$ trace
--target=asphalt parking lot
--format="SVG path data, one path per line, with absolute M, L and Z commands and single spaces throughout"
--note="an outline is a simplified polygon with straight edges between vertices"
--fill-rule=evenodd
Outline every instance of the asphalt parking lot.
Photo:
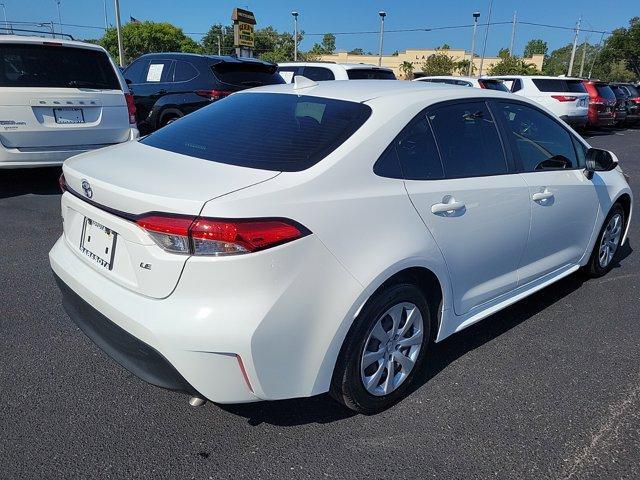
M 110 360 L 65 316 L 46 256 L 61 231 L 56 169 L 0 172 L 0 478 L 278 478 L 599 479 L 640 479 L 640 255 L 633 251 L 640 237 L 640 221 L 636 218 L 618 266 L 604 278 L 586 281 L 576 274 L 444 341 L 432 350 L 422 386 L 403 402 L 382 414 L 367 417 L 351 414 L 326 397 L 237 406 L 206 405 L 195 410 L 187 405 L 187 397 L 147 385 Z M 589 134 L 591 145 L 615 151 L 636 193 L 636 212 L 640 195 L 640 128 Z

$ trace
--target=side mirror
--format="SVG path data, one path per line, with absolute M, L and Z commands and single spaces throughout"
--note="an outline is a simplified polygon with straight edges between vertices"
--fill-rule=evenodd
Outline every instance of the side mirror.
M 592 176 L 593 172 L 600 171 L 610 171 L 614 169 L 618 166 L 618 160 L 616 155 L 612 152 L 606 150 L 594 148 L 590 148 L 587 152 L 586 157 L 586 171 Z

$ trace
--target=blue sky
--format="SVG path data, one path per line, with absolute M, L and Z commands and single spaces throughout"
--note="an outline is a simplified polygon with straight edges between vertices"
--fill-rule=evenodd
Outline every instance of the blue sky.
M 123 22 L 131 16 L 141 20 L 168 21 L 182 28 L 198 41 L 201 36 L 197 32 L 206 32 L 212 23 L 229 23 L 232 9 L 237 6 L 251 9 L 256 15 L 258 27 L 272 25 L 280 30 L 292 30 L 291 10 L 298 10 L 300 28 L 309 33 L 361 31 L 375 31 L 379 29 L 378 10 L 385 10 L 388 14 L 385 24 L 386 30 L 470 24 L 473 10 L 481 11 L 481 21 L 487 18 L 489 0 L 348 0 L 272 0 L 268 1 L 184 0 L 121 0 L 121 10 Z M 521 21 L 573 27 L 579 15 L 583 13 L 583 26 L 596 30 L 609 30 L 626 24 L 635 11 L 640 14 L 635 1 L 584 0 L 530 0 L 520 1 L 494 0 L 492 21 L 510 21 L 515 9 Z M 411 48 L 428 48 L 447 43 L 453 48 L 470 48 L 471 30 L 465 28 L 429 32 L 389 33 L 385 35 L 385 53 Z M 52 0 L 2 0 L 6 7 L 8 20 L 13 21 L 57 21 L 56 1 Z M 103 0 L 60 0 L 62 23 L 104 26 Z M 573 31 L 518 25 L 515 52 L 521 54 L 527 40 L 536 37 L 544 38 L 552 50 L 572 41 Z M 377 52 L 379 37 L 375 34 L 337 35 L 336 48 L 349 50 L 357 47 Z M 508 47 L 511 31 L 511 25 L 497 25 L 490 28 L 486 54 L 494 55 L 500 47 Z M 99 37 L 101 30 L 63 27 L 66 31 L 79 38 Z M 301 48 L 308 49 L 321 36 L 306 36 Z M 600 34 L 582 34 L 580 40 L 590 35 L 589 41 L 597 44 Z M 113 0 L 106 0 L 110 20 L 113 24 Z M 484 33 L 482 28 L 478 36 L 481 46 Z

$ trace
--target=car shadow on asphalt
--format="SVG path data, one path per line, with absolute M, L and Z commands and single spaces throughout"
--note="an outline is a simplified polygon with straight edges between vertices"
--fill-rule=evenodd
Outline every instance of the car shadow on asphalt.
M 41 195 L 59 195 L 60 191 L 58 181 L 61 171 L 60 167 L 30 169 L 0 170 L 0 198 L 8 198 L 30 194 Z
M 432 343 L 427 358 L 426 367 L 419 374 L 410 395 L 422 388 L 428 388 L 427 383 L 460 357 L 490 342 L 539 313 L 578 289 L 589 280 L 584 274 L 577 272 L 458 333 L 437 344 Z M 265 423 L 277 426 L 295 426 L 315 423 L 325 424 L 345 419 L 357 415 L 331 399 L 328 394 L 307 398 L 233 405 L 217 405 L 221 409 L 238 416 L 246 418 L 249 425 L 255 426 Z M 622 248 L 613 266 L 614 272 L 633 251 L 628 240 Z

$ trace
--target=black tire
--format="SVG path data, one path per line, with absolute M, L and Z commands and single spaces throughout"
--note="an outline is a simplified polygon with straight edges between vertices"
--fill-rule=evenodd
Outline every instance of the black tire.
M 626 225 L 626 217 L 624 209 L 619 203 L 615 203 L 612 207 L 604 221 L 595 244 L 588 263 L 582 269 L 583 273 L 592 278 L 597 278 L 603 276 L 611 270 L 619 253 L 621 244 L 620 244 Z M 601 243 L 607 229 L 609 222 L 615 215 L 621 215 L 621 228 L 620 241 L 619 241 L 615 252 L 611 260 L 603 267 L 600 262 L 599 255 Z
M 162 120 L 160 124 L 160 128 L 161 128 L 168 125 L 172 123 L 182 117 L 180 117 L 176 115 L 166 115 L 166 116 L 162 118 Z
M 406 283 L 388 285 L 378 292 L 369 300 L 355 320 L 345 340 L 335 367 L 330 390 L 330 396 L 350 409 L 360 413 L 369 414 L 380 412 L 395 404 L 409 393 L 416 375 L 421 370 L 430 343 L 431 331 L 431 318 L 429 306 L 423 294 L 415 285 Z M 368 392 L 363 384 L 361 377 L 361 360 L 369 335 L 380 318 L 392 307 L 403 302 L 409 302 L 417 306 L 422 316 L 423 330 L 421 347 L 412 369 L 401 384 L 393 391 L 385 395 L 378 396 Z

